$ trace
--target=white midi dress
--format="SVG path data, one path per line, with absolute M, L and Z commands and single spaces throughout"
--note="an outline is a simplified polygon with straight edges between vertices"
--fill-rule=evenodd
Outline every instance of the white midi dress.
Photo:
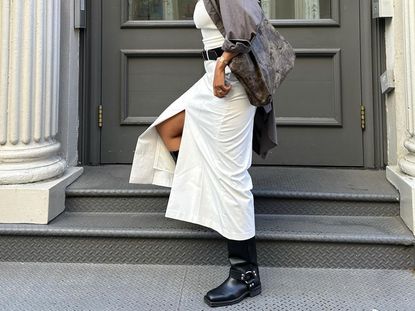
M 253 186 L 248 170 L 252 162 L 252 143 L 254 118 L 257 107 L 251 105 L 243 87 L 227 66 L 225 72 L 226 79 L 233 87 L 225 97 L 220 98 L 213 95 L 213 80 L 216 60 L 200 60 L 204 62 L 205 74 L 183 94 L 169 105 L 158 117 L 138 138 L 133 160 L 129 182 L 134 183 L 159 185 L 171 188 L 166 210 L 165 217 L 193 223 L 211 228 L 226 238 L 234 240 L 244 240 L 255 236 L 254 198 L 251 190 Z M 185 109 L 185 119 L 177 162 L 176 164 L 157 131 L 155 126 Z M 205 50 L 222 46 L 224 38 L 208 15 L 202 0 L 198 0 L 193 17 L 196 25 L 201 31 Z

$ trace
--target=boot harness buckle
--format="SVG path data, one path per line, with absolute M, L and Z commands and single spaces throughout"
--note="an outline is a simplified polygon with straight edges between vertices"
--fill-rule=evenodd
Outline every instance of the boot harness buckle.
M 240 279 L 246 283 L 250 287 L 252 287 L 254 284 L 254 282 L 253 282 L 256 276 L 256 271 L 254 270 L 249 270 L 244 273 L 241 273 L 241 275 Z M 248 278 L 246 277 L 249 275 L 253 275 Z

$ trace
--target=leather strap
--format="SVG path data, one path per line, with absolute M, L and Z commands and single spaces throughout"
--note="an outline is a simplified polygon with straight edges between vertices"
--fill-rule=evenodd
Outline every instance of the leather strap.
M 239 270 L 230 269 L 230 276 L 235 279 L 237 279 L 248 284 L 252 283 L 256 278 L 256 271 L 254 270 L 246 270 L 245 272 L 237 271 Z
M 202 56 L 204 60 L 215 60 L 220 57 L 223 53 L 223 51 L 221 47 L 218 47 L 218 48 L 207 50 L 208 51 L 204 50 L 202 52 Z

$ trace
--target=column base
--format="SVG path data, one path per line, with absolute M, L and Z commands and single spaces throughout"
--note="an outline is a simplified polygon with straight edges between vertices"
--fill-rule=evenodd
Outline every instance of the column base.
M 415 234 L 415 178 L 402 172 L 398 165 L 391 166 L 387 165 L 386 168 L 386 177 L 388 181 L 392 183 L 395 188 L 399 191 L 400 197 L 400 216 L 411 231 Z
M 56 178 L 34 183 L 7 185 L 0 185 L 0 223 L 25 223 L 46 224 L 51 220 L 64 211 L 65 207 L 65 191 L 66 187 L 78 178 L 83 173 L 83 167 L 69 167 L 62 175 Z
M 66 168 L 66 161 L 58 156 L 53 157 L 30 162 L 10 163 L 1 163 L 0 168 L 0 185 L 31 183 L 40 181 L 52 178 L 56 176 L 62 175 Z

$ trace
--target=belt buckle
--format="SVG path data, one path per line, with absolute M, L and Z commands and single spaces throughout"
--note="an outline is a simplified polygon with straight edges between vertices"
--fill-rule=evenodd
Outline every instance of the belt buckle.
M 216 60 L 219 56 L 215 49 L 211 49 L 209 50 L 203 50 L 202 53 L 203 58 L 205 58 L 205 54 L 206 56 L 206 60 Z
M 207 54 L 207 56 L 208 60 L 213 60 L 217 59 L 218 56 L 217 55 L 216 51 L 212 50 L 208 50 L 206 54 Z M 211 58 L 209 54 L 212 53 L 213 53 L 212 59 Z

